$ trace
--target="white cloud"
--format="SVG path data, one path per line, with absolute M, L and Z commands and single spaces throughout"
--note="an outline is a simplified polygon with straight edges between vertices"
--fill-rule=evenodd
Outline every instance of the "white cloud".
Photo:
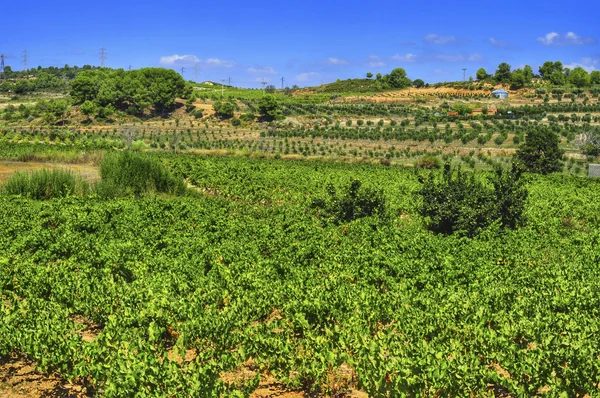
M 508 49 L 511 48 L 515 48 L 517 47 L 507 41 L 499 40 L 496 39 L 492 37 L 489 39 L 489 43 L 493 46 L 497 48 L 504 48 Z
M 434 58 L 440 61 L 447 62 L 477 62 L 482 60 L 482 55 L 475 53 L 469 55 L 453 54 L 437 54 Z
M 277 74 L 277 72 L 274 68 L 270 67 L 262 67 L 254 68 L 256 67 L 251 67 L 247 69 L 248 72 L 254 74 L 261 74 L 272 75 Z
M 230 68 L 234 66 L 235 66 L 235 62 L 231 61 L 224 60 L 217 58 L 209 58 L 204 61 L 203 61 L 207 66 L 218 67 Z
M 181 55 L 175 54 L 170 56 L 164 56 L 160 58 L 160 64 L 165 65 L 194 65 L 195 63 L 200 61 L 196 56 L 192 55 Z
M 398 55 L 398 54 L 391 57 L 392 60 L 402 62 L 414 62 L 417 56 L 416 55 L 411 53 L 408 53 L 404 55 Z
M 235 66 L 235 62 L 231 61 L 222 60 L 218 58 L 209 58 L 205 60 L 200 59 L 193 55 L 183 55 L 176 54 L 168 56 L 164 56 L 160 58 L 160 64 L 167 66 L 193 66 L 197 64 L 201 67 L 206 68 L 211 67 L 215 67 L 230 68 Z
M 578 67 L 581 67 L 589 73 L 595 70 L 600 70 L 600 60 L 587 57 L 580 59 L 580 62 L 573 62 L 568 64 L 562 65 L 566 68 L 568 68 L 572 70 Z
M 386 64 L 380 57 L 375 55 L 370 55 L 368 60 L 367 65 L 374 68 L 381 67 L 385 66 Z
M 549 32 L 545 36 L 537 38 L 537 41 L 542 44 L 547 46 L 551 46 L 556 45 L 556 46 L 577 45 L 593 44 L 597 41 L 593 38 L 589 37 L 582 37 L 578 35 L 573 32 L 568 32 L 564 35 L 560 35 L 559 33 L 555 32 Z
M 314 72 L 303 72 L 305 73 L 301 73 L 296 76 L 296 80 L 301 82 L 305 82 L 312 79 L 318 78 L 321 76 L 320 73 Z
M 425 41 L 430 43 L 437 44 L 446 44 L 456 42 L 456 37 L 454 36 L 442 36 L 435 34 L 429 34 L 424 37 Z
M 326 64 L 335 65 L 344 65 L 348 64 L 348 60 L 347 62 L 346 60 L 334 57 L 329 57 L 325 62 Z

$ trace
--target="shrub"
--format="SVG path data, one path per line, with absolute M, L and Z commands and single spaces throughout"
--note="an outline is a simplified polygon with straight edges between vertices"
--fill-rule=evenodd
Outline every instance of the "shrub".
M 16 172 L 7 182 L 2 188 L 2 192 L 11 195 L 20 195 L 27 198 L 38 200 L 46 200 L 54 198 L 76 195 L 86 195 L 89 191 L 89 185 L 80 177 L 66 170 L 41 170 L 33 172 Z
M 496 166 L 493 178 L 491 179 L 492 189 L 474 174 L 468 175 L 462 172 L 460 168 L 454 172 L 449 164 L 445 165 L 441 180 L 436 180 L 433 172 L 426 181 L 420 177 L 423 186 L 417 193 L 423 199 L 418 212 L 423 216 L 429 218 L 429 228 L 436 233 L 450 234 L 457 233 L 468 236 L 474 236 L 487 227 L 496 222 L 503 228 L 514 229 L 524 223 L 523 211 L 528 193 L 524 187 L 521 179 L 522 167 L 514 162 L 511 171 L 504 171 L 500 166 Z
M 253 122 L 256 118 L 256 117 L 253 113 L 249 112 L 249 113 L 242 114 L 239 118 L 241 120 L 247 122 Z
M 353 180 L 340 196 L 333 185 L 329 185 L 327 189 L 329 198 L 325 199 L 314 199 L 311 206 L 322 210 L 325 216 L 331 219 L 336 223 L 343 223 L 365 217 L 376 216 L 385 218 L 387 214 L 386 210 L 387 206 L 385 197 L 382 191 L 367 187 L 362 187 L 360 180 Z
M 104 197 L 111 197 L 127 195 L 142 196 L 149 193 L 183 194 L 186 190 L 185 182 L 182 179 L 174 177 L 158 160 L 140 154 L 136 154 L 130 151 L 125 151 L 118 153 L 111 153 L 106 155 L 100 166 L 101 183 L 97 185 L 97 193 Z
M 241 125 L 241 123 L 240 119 L 236 118 L 232 118 L 231 122 L 232 126 L 236 127 Z
M 528 171 L 541 174 L 547 174 L 560 171 L 562 167 L 563 151 L 559 149 L 560 138 L 553 131 L 546 127 L 538 127 L 538 129 L 530 131 L 525 135 L 525 141 L 518 150 L 516 154 L 517 159 L 523 164 Z
M 438 169 L 442 167 L 442 163 L 440 159 L 434 156 L 428 155 L 418 159 L 415 163 L 415 167 L 417 168 L 428 169 Z
M 201 119 L 203 116 L 203 111 L 199 109 L 196 110 L 192 113 L 195 118 L 197 119 Z

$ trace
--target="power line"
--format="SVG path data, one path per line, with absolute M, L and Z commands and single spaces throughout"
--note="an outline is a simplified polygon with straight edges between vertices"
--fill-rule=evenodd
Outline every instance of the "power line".
M 107 58 L 107 54 L 108 55 L 106 50 L 103 46 L 100 50 L 99 56 L 100 56 L 101 67 L 105 67 L 105 62 Z
M 26 73 L 28 69 L 28 57 L 26 48 L 23 52 L 23 56 L 22 58 L 24 70 Z

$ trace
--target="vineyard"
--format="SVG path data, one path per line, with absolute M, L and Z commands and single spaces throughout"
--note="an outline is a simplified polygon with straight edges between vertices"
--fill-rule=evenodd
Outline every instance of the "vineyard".
M 189 183 L 191 193 L 181 196 L 156 196 L 106 200 L 94 194 L 41 201 L 0 195 L 0 289 L 1 293 L 0 356 L 23 355 L 36 362 L 37 371 L 57 374 L 101 396 L 249 396 L 265 378 L 273 378 L 290 390 L 336 397 L 359 390 L 371 396 L 460 396 L 505 395 L 597 396 L 600 392 L 600 360 L 598 346 L 600 297 L 598 182 L 565 175 L 527 176 L 526 226 L 516 230 L 501 230 L 493 226 L 474 238 L 432 234 L 418 211 L 419 176 L 409 169 L 380 166 L 157 153 L 149 156 Z M 326 195 L 330 185 L 341 190 L 354 180 L 382 190 L 388 217 L 375 215 L 351 221 L 331 222 L 310 205 Z M 2 157 L 18 156 L 24 145 L 4 146 Z

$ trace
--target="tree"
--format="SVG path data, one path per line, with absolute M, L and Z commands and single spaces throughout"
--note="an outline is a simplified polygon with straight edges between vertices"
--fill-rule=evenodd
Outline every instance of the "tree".
M 262 120 L 269 121 L 276 119 L 279 119 L 283 117 L 276 98 L 270 95 L 261 98 L 258 102 L 258 111 Z
M 87 121 L 90 122 L 91 120 L 91 115 L 95 114 L 97 109 L 97 106 L 94 102 L 87 100 L 82 104 L 81 104 L 79 108 L 82 114 L 86 115 L 87 117 Z
M 563 66 L 561 62 L 559 61 L 554 62 L 550 61 L 546 61 L 543 65 L 539 67 L 539 72 L 542 77 L 543 78 L 547 80 L 551 78 L 552 74 L 556 71 L 563 73 Z
M 377 73 L 376 78 L 376 80 L 380 81 L 383 78 L 381 73 Z
M 527 83 L 528 84 L 530 84 L 534 76 L 533 70 L 531 66 L 529 65 L 525 65 L 525 66 L 523 69 Z
M 517 151 L 516 156 L 518 160 L 522 163 L 528 171 L 541 174 L 547 174 L 560 171 L 562 167 L 563 151 L 559 149 L 559 136 L 547 127 L 539 127 L 539 128 L 528 132 L 525 138 L 525 141 Z
M 481 81 L 486 80 L 489 76 L 485 69 L 484 68 L 480 68 L 476 73 L 476 76 L 477 80 Z
M 371 79 L 373 77 L 373 73 L 369 72 L 366 74 L 367 79 Z
M 549 79 L 551 83 L 552 84 L 556 86 L 560 86 L 564 85 L 566 80 L 564 75 L 562 71 L 555 70 L 550 76 Z
M 224 102 L 218 101 L 213 104 L 213 107 L 217 115 L 223 119 L 227 119 L 233 117 L 235 109 L 235 105 L 230 102 Z
M 568 78 L 569 83 L 573 84 L 575 86 L 580 88 L 582 87 L 586 87 L 590 85 L 590 77 L 587 71 L 581 67 L 577 67 L 572 70 Z
M 595 70 L 590 73 L 590 81 L 591 85 L 600 85 L 600 71 L 596 70 Z
M 402 68 L 394 68 L 390 73 L 390 74 L 385 76 L 383 80 L 390 88 L 397 88 L 397 89 L 409 87 L 412 82 L 407 77 L 406 71 Z
M 495 74 L 495 77 L 498 82 L 505 83 L 509 83 L 511 79 L 511 66 L 507 63 L 504 62 L 499 65 L 497 70 Z
M 424 86 L 425 84 L 425 82 L 421 79 L 417 79 L 413 81 L 413 86 L 417 88 L 420 88 Z
M 516 89 L 520 89 L 524 87 L 528 82 L 527 83 L 527 78 L 525 73 L 522 69 L 518 69 L 514 71 L 513 71 L 511 75 L 511 88 Z

